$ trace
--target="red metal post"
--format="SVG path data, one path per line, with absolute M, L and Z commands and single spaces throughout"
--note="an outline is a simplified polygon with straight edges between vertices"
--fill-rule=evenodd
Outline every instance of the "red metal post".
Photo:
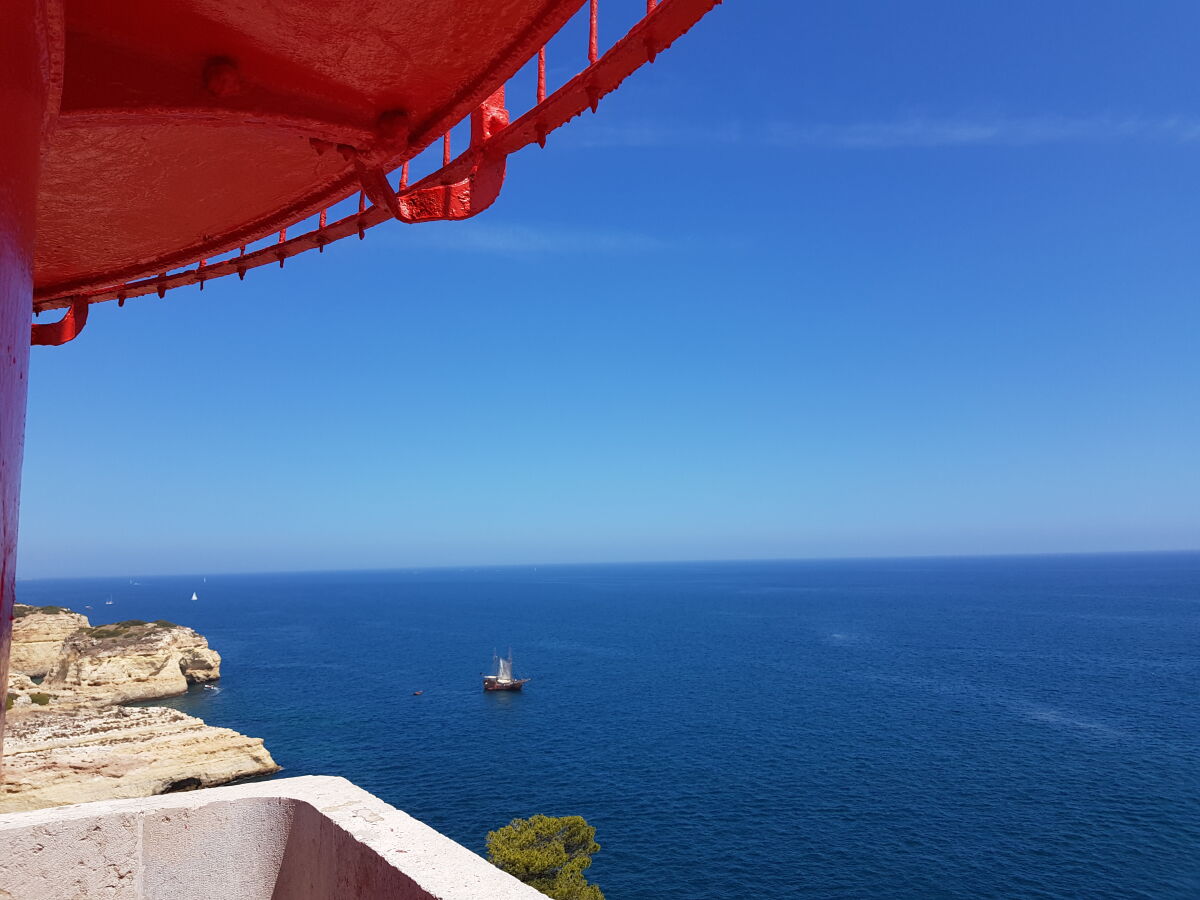
M 0 121 L 4 121 L 4 138 L 0 142 L 0 683 L 6 692 L 15 582 L 19 502 L 26 405 L 32 293 L 32 261 L 40 148 L 49 94 L 51 56 L 56 53 L 42 0 L 13 0 L 5 6 L 4 27 L 0 29 Z M 3 732 L 4 709 L 0 705 L 0 740 Z
M 590 0 L 589 19 L 589 45 L 588 58 L 589 64 L 594 64 L 598 58 L 598 0 Z
M 536 93 L 537 103 L 543 102 L 546 97 L 546 49 L 544 46 L 538 50 L 537 65 L 537 91 Z

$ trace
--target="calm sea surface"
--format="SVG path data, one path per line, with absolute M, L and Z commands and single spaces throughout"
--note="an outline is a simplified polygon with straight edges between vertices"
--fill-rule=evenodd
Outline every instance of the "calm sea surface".
M 23 582 L 17 590 L 22 602 L 66 604 L 94 622 L 165 618 L 197 628 L 225 658 L 220 692 L 199 691 L 169 703 L 214 723 L 263 738 L 287 775 L 340 774 L 479 852 L 488 830 L 530 813 L 581 814 L 597 827 L 602 849 L 589 875 L 613 899 L 699 900 L 758 897 L 1200 897 L 1200 554 L 997 559 L 630 565 L 279 575 Z M 482 694 L 478 675 L 511 644 L 518 673 L 534 677 L 523 694 Z

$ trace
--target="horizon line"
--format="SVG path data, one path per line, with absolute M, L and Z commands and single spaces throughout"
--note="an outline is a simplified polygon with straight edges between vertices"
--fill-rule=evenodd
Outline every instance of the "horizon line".
M 877 562 L 927 560 L 933 561 L 1072 557 L 1174 555 L 1200 554 L 1200 547 L 1187 548 L 1078 551 L 1047 551 L 945 554 L 854 555 L 811 557 L 738 557 L 706 559 L 627 560 L 597 561 L 496 563 L 474 563 L 377 567 L 213 572 L 192 572 L 145 574 L 46 576 L 17 578 L 15 582 L 94 580 L 100 579 L 214 577 L 339 574 L 497 569 L 575 568 L 591 566 L 632 566 L 765 563 Z

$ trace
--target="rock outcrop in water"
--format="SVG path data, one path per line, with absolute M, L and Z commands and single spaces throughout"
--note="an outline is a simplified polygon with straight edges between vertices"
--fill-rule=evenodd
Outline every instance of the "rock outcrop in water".
M 114 703 L 161 698 L 185 693 L 191 683 L 211 682 L 219 678 L 220 655 L 208 647 L 207 640 L 192 629 L 166 622 L 143 623 L 137 620 L 112 625 L 80 629 L 63 641 L 61 652 L 42 683 L 44 692 L 81 699 L 99 698 Z
M 5 737 L 3 782 L 0 788 L 0 813 L 103 799 L 120 799 L 222 784 L 239 778 L 273 773 L 279 769 L 260 740 L 212 726 L 176 710 L 154 707 L 129 708 L 118 705 L 135 700 L 151 700 L 185 693 L 190 685 L 219 680 L 221 658 L 196 631 L 172 623 L 131 621 L 91 628 L 86 618 L 59 607 L 18 607 L 14 637 L 7 701 L 10 709 Z M 32 679 L 45 675 L 40 685 Z
M 89 626 L 86 617 L 59 606 L 35 607 L 17 603 L 14 607 L 14 615 L 10 664 L 12 670 L 33 677 L 43 676 L 48 672 L 60 655 L 64 641 L 78 630 Z

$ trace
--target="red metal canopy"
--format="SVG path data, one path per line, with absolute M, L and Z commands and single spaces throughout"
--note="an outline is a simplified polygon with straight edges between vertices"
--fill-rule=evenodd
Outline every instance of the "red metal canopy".
M 505 155 L 535 141 L 587 108 L 690 27 L 719 0 L 652 0 L 637 10 L 637 23 L 612 45 L 600 39 L 605 12 L 637 0 L 501 0 L 489 3 L 458 0 L 291 0 L 66 0 L 49 27 L 61 30 L 52 67 L 60 99 L 40 173 L 34 265 L 34 310 L 73 306 L 74 318 L 34 339 L 55 344 L 78 330 L 90 302 L 157 292 L 275 263 L 395 217 L 407 222 L 466 218 L 491 205 L 503 181 Z M 579 74 L 546 94 L 546 44 L 578 12 L 585 20 L 571 64 Z M 443 165 L 410 186 L 405 163 L 445 136 Z M 537 84 L 518 99 L 504 84 L 525 64 L 537 65 Z M 363 195 L 357 211 L 331 222 L 325 210 L 358 191 Z M 468 117 L 471 121 L 470 147 L 450 147 L 449 130 Z M 267 236 L 277 236 L 271 247 L 246 248 Z

